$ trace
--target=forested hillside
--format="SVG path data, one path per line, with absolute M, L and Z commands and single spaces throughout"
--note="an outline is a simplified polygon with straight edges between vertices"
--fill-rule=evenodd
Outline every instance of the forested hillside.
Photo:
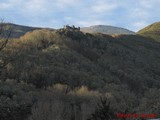
M 151 113 L 160 114 L 160 98 L 159 94 L 160 90 L 160 43 L 158 43 L 149 38 L 138 35 L 112 35 L 83 33 L 78 30 L 74 30 L 61 29 L 54 31 L 44 29 L 39 30 L 34 30 L 33 32 L 29 32 L 19 38 L 15 39 L 14 38 L 10 39 L 6 47 L 1 52 L 1 64 L 3 64 L 0 70 L 1 79 L 0 88 L 0 108 L 1 106 L 0 115 L 3 120 L 30 120 L 86 120 L 92 118 L 91 115 L 95 111 L 97 103 L 100 103 L 99 98 L 107 98 L 107 101 L 110 102 L 111 112 L 115 114 L 120 112 L 139 113 Z

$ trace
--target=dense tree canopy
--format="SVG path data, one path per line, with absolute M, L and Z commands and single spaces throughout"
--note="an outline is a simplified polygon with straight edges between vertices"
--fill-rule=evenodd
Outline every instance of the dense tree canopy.
M 111 109 L 116 112 L 123 112 L 127 109 L 131 112 L 153 112 L 159 114 L 160 110 L 159 111 L 160 105 L 159 103 L 160 99 L 158 93 L 160 86 L 160 44 L 138 35 L 118 35 L 112 36 L 101 34 L 89 34 L 74 30 L 59 30 L 53 31 L 44 29 L 26 33 L 25 35 L 19 38 L 9 40 L 7 45 L 0 51 L 2 55 L 6 55 L 0 62 L 6 61 L 6 63 L 1 70 L 1 82 L 0 91 L 1 97 L 0 99 L 2 104 L 5 104 L 0 108 L 8 108 L 4 106 L 8 105 L 11 110 L 11 113 L 6 110 L 5 114 L 0 113 L 0 116 L 4 117 L 9 115 L 13 116 L 19 114 L 27 113 L 29 120 L 39 120 L 43 119 L 50 120 L 56 119 L 63 120 L 87 120 L 93 112 L 93 115 L 100 112 L 95 110 L 99 96 L 105 96 L 110 103 Z M 20 104 L 23 100 L 25 104 Z M 27 97 L 28 94 L 32 97 Z M 18 118 L 22 120 L 21 116 Z M 24 99 L 23 96 L 27 96 Z M 7 100 L 7 103 L 3 103 Z

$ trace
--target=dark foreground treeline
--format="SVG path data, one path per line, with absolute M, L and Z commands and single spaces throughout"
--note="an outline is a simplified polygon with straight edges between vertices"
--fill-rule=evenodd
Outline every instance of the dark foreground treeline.
M 83 86 L 72 90 L 66 85 L 57 84 L 53 86 L 48 88 L 47 90 L 43 90 L 35 88 L 36 87 L 32 85 L 28 85 L 25 83 L 17 83 L 10 80 L 5 81 L 7 82 L 1 82 L 0 87 L 0 95 L 1 93 L 0 102 L 0 120 L 112 120 L 117 119 L 116 113 L 129 113 L 131 114 L 136 113 L 140 114 L 142 113 L 149 114 L 153 113 L 157 115 L 159 114 L 159 109 L 157 105 L 159 101 L 159 95 L 160 90 L 152 89 L 146 92 L 142 99 L 138 99 L 135 94 L 129 92 L 125 86 L 115 86 L 116 88 L 113 88 L 111 93 L 101 93 L 97 91 L 90 90 L 86 87 Z M 106 100 L 105 104 L 102 102 Z
M 115 119 L 115 114 L 120 112 L 125 113 L 151 113 L 160 114 L 160 94 L 159 96 L 160 90 L 160 44 L 143 37 L 134 35 L 129 35 L 111 36 L 99 34 L 84 34 L 79 31 L 73 30 L 60 30 L 56 31 L 42 30 L 36 30 L 25 35 L 18 39 L 11 39 L 7 45 L 0 52 L 0 102 L 0 120 L 88 120 L 103 120 Z M 100 98 L 108 98 L 105 106 Z M 96 104 L 102 104 L 101 106 Z M 1 39 L 2 44 L 3 39 Z

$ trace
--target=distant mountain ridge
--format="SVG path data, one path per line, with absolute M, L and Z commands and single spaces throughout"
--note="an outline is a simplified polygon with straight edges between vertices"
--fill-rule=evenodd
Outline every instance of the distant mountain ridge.
M 95 25 L 93 26 L 81 28 L 82 33 L 83 32 L 90 33 L 96 33 L 111 34 L 134 34 L 136 33 L 127 29 L 113 26 L 105 25 Z
M 82 32 L 87 33 L 94 33 L 111 34 L 111 35 L 115 34 L 119 35 L 120 34 L 132 35 L 137 34 L 147 37 L 151 38 L 157 41 L 160 41 L 160 22 L 155 22 L 157 23 L 154 23 L 140 30 L 136 33 L 127 29 L 119 27 L 112 26 L 106 25 L 96 25 L 88 27 L 82 27 L 81 30 Z M 24 35 L 25 33 L 40 29 L 56 30 L 53 28 L 45 28 L 37 27 L 33 27 L 22 25 L 15 24 L 11 23 L 3 23 L 5 27 L 5 32 L 7 33 L 10 27 L 11 28 L 13 29 L 12 33 L 10 37 L 13 38 L 18 38 Z
M 12 30 L 11 35 L 10 37 L 13 38 L 18 38 L 24 35 L 25 33 L 30 32 L 37 29 L 43 29 L 39 27 L 32 27 L 21 25 L 19 25 L 11 23 L 3 23 L 3 25 L 5 29 L 6 34 L 8 31 L 9 33 L 9 29 L 11 29 Z

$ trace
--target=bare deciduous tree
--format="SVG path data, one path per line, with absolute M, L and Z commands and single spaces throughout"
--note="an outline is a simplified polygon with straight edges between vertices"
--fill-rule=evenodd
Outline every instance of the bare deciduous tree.
M 12 28 L 10 27 L 7 28 L 6 25 L 2 19 L 0 22 L 0 51 L 2 51 L 8 42 L 9 38 L 10 37 L 12 32 Z
M 11 26 L 7 26 L 6 22 L 5 24 L 4 21 L 5 20 L 0 20 L 0 76 L 2 72 L 4 67 L 6 66 L 8 62 L 7 62 L 5 54 L 3 54 L 2 50 L 5 48 L 8 42 L 12 32 L 12 27 Z M 2 75 L 1 78 L 2 80 Z

